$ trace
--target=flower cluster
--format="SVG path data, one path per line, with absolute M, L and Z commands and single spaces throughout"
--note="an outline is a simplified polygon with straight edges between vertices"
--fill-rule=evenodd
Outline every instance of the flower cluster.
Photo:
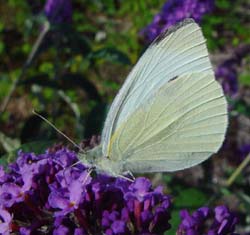
M 238 91 L 238 73 L 237 68 L 241 65 L 242 61 L 250 52 L 250 45 L 242 45 L 240 46 L 234 50 L 232 57 L 226 60 L 219 65 L 215 73 L 216 77 L 221 83 L 226 94 L 231 96 L 235 95 Z
M 227 207 L 223 206 L 217 206 L 213 211 L 207 207 L 200 208 L 196 211 L 191 214 L 186 210 L 182 210 L 180 214 L 182 221 L 177 231 L 177 235 L 239 235 L 236 233 L 234 233 L 235 227 L 238 221 L 237 217 L 229 211 Z
M 71 0 L 47 0 L 44 9 L 45 14 L 50 22 L 54 24 L 65 23 L 71 23 L 72 19 L 72 5 Z
M 58 149 L 54 148 L 41 155 L 19 152 L 19 156 L 15 163 L 10 164 L 7 172 L 0 168 L 0 234 L 6 235 L 11 233 L 24 235 L 33 234 L 46 234 L 61 235 L 72 234 L 76 235 L 95 234 L 117 235 L 148 234 L 162 234 L 170 228 L 169 219 L 170 197 L 163 194 L 161 186 L 153 189 L 149 180 L 145 178 L 140 177 L 131 182 L 125 179 L 112 177 L 104 174 L 95 173 L 94 176 L 83 164 L 78 164 L 72 165 L 78 161 L 76 153 L 64 148 Z
M 214 7 L 214 0 L 168 0 L 164 5 L 160 13 L 155 16 L 152 23 L 147 26 L 142 32 L 144 37 L 147 42 L 152 42 L 161 32 L 166 30 L 171 26 L 187 18 L 192 18 L 199 23 L 204 15 L 212 11 Z

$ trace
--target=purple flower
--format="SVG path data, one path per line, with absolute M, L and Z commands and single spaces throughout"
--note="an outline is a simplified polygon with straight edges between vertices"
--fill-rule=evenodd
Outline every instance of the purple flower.
M 212 0 L 168 0 L 164 5 L 160 13 L 155 16 L 152 23 L 147 26 L 142 32 L 146 41 L 151 43 L 161 32 L 165 30 L 186 18 L 192 18 L 199 23 L 204 15 L 212 11 L 214 7 L 214 1 Z
M 233 233 L 235 229 L 235 226 L 238 221 L 238 218 L 228 210 L 228 208 L 224 206 L 218 206 L 214 209 L 215 215 L 215 220 L 211 227 L 212 232 L 216 232 L 216 230 L 218 234 L 226 234 Z
M 238 67 L 242 64 L 243 58 L 245 58 L 250 52 L 250 45 L 246 44 L 248 45 L 242 45 L 235 49 L 234 50 L 232 56 L 221 63 L 217 68 L 215 72 L 215 77 L 216 75 L 217 80 L 219 80 L 222 85 L 223 89 L 226 94 L 231 96 L 233 97 L 238 91 L 239 84 L 238 83 Z
M 3 166 L 0 166 L 0 184 L 6 181 L 6 176 Z
M 48 201 L 49 205 L 53 208 L 58 208 L 62 210 L 58 213 L 55 213 L 55 215 L 65 215 L 73 211 L 78 208 L 80 203 L 82 202 L 85 185 L 89 183 L 91 178 L 89 176 L 87 171 L 85 171 L 81 174 L 80 174 L 78 179 L 74 179 L 73 176 L 68 183 L 68 185 L 64 185 L 68 188 L 67 189 L 62 187 L 60 188 L 51 187 L 51 192 L 49 196 Z
M 244 159 L 246 158 L 244 157 L 248 157 L 247 156 L 250 152 L 250 144 L 245 144 L 247 145 L 242 145 L 239 149 L 240 158 L 243 160 Z
M 55 230 L 54 228 L 53 235 L 68 235 L 70 232 L 69 228 L 65 227 L 67 226 L 61 225 L 57 228 Z
M 123 235 L 127 234 L 127 225 L 125 221 L 121 220 L 116 220 L 112 223 L 111 228 L 112 232 L 113 230 L 113 234 L 116 234 Z
M 182 220 L 179 226 L 177 231 L 177 235 L 238 235 L 234 231 L 236 225 L 238 221 L 237 217 L 231 212 L 230 212 L 228 208 L 224 206 L 217 206 L 213 211 L 206 207 L 199 208 L 199 209 L 191 214 L 186 210 L 181 210 L 180 216 Z
M 170 218 L 170 214 L 168 212 L 170 208 L 170 197 L 162 194 L 162 187 L 159 187 L 153 190 L 151 183 L 147 178 L 139 177 L 129 186 L 129 190 L 124 196 L 126 200 L 127 207 L 129 212 L 133 212 L 133 216 L 139 232 L 148 233 L 152 233 L 162 234 L 166 230 L 170 229 L 171 225 L 167 222 Z M 154 214 L 151 212 L 154 211 Z
M 8 208 L 9 206 L 10 208 L 13 204 L 18 203 L 24 201 L 25 189 L 13 183 L 4 183 L 0 188 L 0 205 L 1 205 Z
M 237 93 L 238 89 L 238 81 L 237 76 L 238 78 L 237 71 L 237 64 L 236 64 L 234 59 L 230 59 L 225 61 L 217 67 L 217 69 L 215 73 L 217 80 L 219 80 L 222 85 L 224 92 L 229 95 L 233 95 Z
M 81 164 L 71 166 L 78 161 L 76 153 L 64 148 L 52 150 L 38 156 L 30 153 L 19 152 L 16 162 L 9 165 L 9 170 L 6 172 L 0 167 L 0 203 L 3 211 L 2 219 L 0 215 L 2 230 L 6 228 L 6 235 L 11 231 L 22 235 L 35 234 L 71 234 L 79 235 L 98 234 L 127 235 L 140 234 L 162 234 L 170 228 L 169 222 L 170 216 L 170 200 L 169 196 L 163 194 L 161 187 L 154 189 L 148 179 L 142 177 L 138 178 L 132 183 L 124 179 L 112 177 L 108 175 L 97 173 L 95 177 L 91 176 L 85 166 Z M 8 215 L 12 214 L 13 218 Z M 12 226 L 10 230 L 10 222 Z
M 119 235 L 163 235 L 169 228 L 171 200 L 170 196 L 164 195 L 162 186 L 154 188 L 149 180 L 143 177 L 137 177 L 133 183 L 122 178 L 117 178 L 98 172 L 93 177 L 86 167 L 81 164 L 72 165 L 78 161 L 76 153 L 67 149 L 62 148 L 39 155 L 28 153 L 19 152 L 16 162 L 9 165 L 8 171 L 0 170 L 0 234 L 14 233 L 23 235 L 36 234 L 68 234 L 81 235 L 96 234 Z M 207 235 L 235 235 L 234 228 L 238 220 L 225 206 L 217 206 L 213 212 L 206 207 L 199 209 L 190 215 L 185 209 L 181 213 L 182 222 L 176 234 L 196 234 L 203 235 L 205 230 Z M 206 222 L 213 219 L 208 228 Z
M 11 224 L 12 218 L 10 214 L 7 210 L 1 209 L 0 210 L 0 234 L 5 235 L 9 235 L 11 231 Z
M 45 12 L 45 14 L 50 22 L 55 24 L 64 23 L 71 23 L 72 19 L 72 5 L 71 0 L 47 0 L 44 10 Z
M 88 234 L 83 230 L 85 229 L 80 228 L 76 228 L 74 232 L 74 235 L 83 235 Z

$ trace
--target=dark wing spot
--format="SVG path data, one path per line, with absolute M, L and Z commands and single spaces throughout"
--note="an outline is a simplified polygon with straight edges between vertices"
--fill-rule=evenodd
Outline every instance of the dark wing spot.
M 160 43 L 162 40 L 172 33 L 178 30 L 178 29 L 191 23 L 195 23 L 195 22 L 192 18 L 188 18 L 176 24 L 168 29 L 164 31 L 153 41 L 151 45 Z
M 176 76 L 172 78 L 167 82 L 171 82 L 178 78 L 178 76 Z

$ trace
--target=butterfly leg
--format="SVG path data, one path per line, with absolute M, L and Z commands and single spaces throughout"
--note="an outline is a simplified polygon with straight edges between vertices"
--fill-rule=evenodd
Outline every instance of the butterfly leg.
M 71 168 L 80 163 L 82 163 L 82 161 L 80 160 L 67 167 L 63 169 L 63 175 L 67 184 L 68 184 L 65 174 L 66 170 L 70 169 Z M 88 174 L 86 177 L 87 178 L 91 173 L 95 167 L 90 166 L 87 170 Z M 84 182 L 86 181 L 85 179 Z
M 117 175 L 117 177 L 119 177 L 128 181 L 133 182 L 134 182 L 134 179 L 132 179 L 123 175 Z
M 83 185 L 87 182 L 88 176 L 89 178 L 91 174 L 96 168 L 93 166 L 91 166 L 91 167 L 87 169 L 87 174 L 83 181 Z
M 130 179 L 131 182 L 134 182 L 135 180 L 135 178 L 132 172 L 128 170 L 124 172 L 123 173 L 122 175 L 127 178 Z M 127 175 L 131 177 L 127 177 L 123 175 Z M 132 178 L 132 179 L 131 180 L 131 178 Z

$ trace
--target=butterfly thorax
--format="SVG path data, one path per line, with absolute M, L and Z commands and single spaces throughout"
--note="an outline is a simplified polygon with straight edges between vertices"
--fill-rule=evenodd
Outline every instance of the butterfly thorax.
M 78 156 L 81 162 L 85 165 L 89 167 L 92 167 L 97 169 L 97 171 L 102 172 L 108 173 L 109 175 L 116 176 L 121 175 L 123 171 L 123 168 L 121 162 L 116 162 L 110 159 L 109 158 L 108 156 L 104 156 L 102 152 L 102 147 L 103 146 L 99 145 L 94 148 L 84 153 L 79 153 Z

